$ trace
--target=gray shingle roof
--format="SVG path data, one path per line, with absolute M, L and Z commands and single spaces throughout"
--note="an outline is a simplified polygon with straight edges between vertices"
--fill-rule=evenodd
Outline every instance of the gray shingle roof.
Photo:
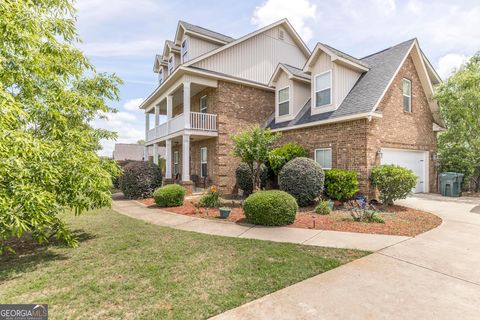
M 180 50 L 180 46 L 176 45 L 173 41 L 169 40 L 166 40 L 166 44 L 170 46 L 172 48 L 176 50 Z
M 356 58 L 339 50 L 332 47 L 323 43 L 321 43 L 322 45 L 326 47 L 330 50 L 335 54 L 340 57 L 368 68 L 370 66 L 366 62 Z
M 280 63 L 282 66 L 286 68 L 289 72 L 295 76 L 306 79 L 310 80 L 311 78 L 311 76 L 303 71 L 303 70 L 289 65 L 287 64 Z
M 194 25 L 184 21 L 179 21 L 180 24 L 187 30 L 207 36 L 213 38 L 226 42 L 231 42 L 235 40 L 234 38 L 225 35 L 196 25 Z
M 280 123 L 275 123 L 274 119 L 266 126 L 274 129 L 303 124 L 357 114 L 367 113 L 372 111 L 375 105 L 382 95 L 384 91 L 393 77 L 395 72 L 401 63 L 415 39 L 412 39 L 399 44 L 361 59 L 362 62 L 367 63 L 370 69 L 367 72 L 363 73 L 357 82 L 341 104 L 335 111 L 312 115 L 310 111 L 311 100 L 307 102 L 297 116 L 293 120 Z

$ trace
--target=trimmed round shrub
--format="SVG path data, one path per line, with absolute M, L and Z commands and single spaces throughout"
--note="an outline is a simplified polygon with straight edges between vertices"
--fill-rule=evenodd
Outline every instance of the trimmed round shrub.
M 131 160 L 117 160 L 116 162 L 121 169 L 122 173 L 119 175 L 113 178 L 112 183 L 113 188 L 118 189 L 120 189 L 120 178 L 126 165 L 131 162 L 133 161 Z
M 169 184 L 155 190 L 153 197 L 156 204 L 161 207 L 174 207 L 183 205 L 184 199 L 186 193 L 186 189 L 178 184 Z
M 160 168 L 152 162 L 138 161 L 131 161 L 126 164 L 123 170 L 123 174 L 119 178 L 119 186 L 124 195 L 129 199 L 135 199 L 151 197 L 154 190 L 162 185 L 162 176 Z
M 243 190 L 245 196 L 250 195 L 253 191 L 252 172 L 249 166 L 245 163 L 240 163 L 236 170 L 236 181 L 238 188 Z M 261 189 L 265 187 L 268 176 L 268 168 L 262 164 L 260 168 L 261 168 L 260 173 L 260 183 Z
M 298 157 L 308 157 L 308 151 L 302 146 L 296 143 L 287 143 L 280 147 L 274 149 L 270 151 L 269 156 L 269 165 L 272 170 L 275 174 L 278 174 L 285 164 L 291 160 Z
M 299 157 L 290 161 L 283 167 L 278 176 L 280 189 L 289 193 L 296 199 L 299 206 L 303 207 L 314 203 L 315 199 L 322 194 L 324 183 L 324 174 L 323 170 L 319 164 L 313 160 L 308 158 Z
M 325 192 L 326 196 L 332 199 L 338 200 L 342 201 L 350 199 L 359 191 L 359 185 L 358 176 L 357 172 L 349 170 L 338 169 L 325 170 L 325 184 L 324 182 Z
M 287 193 L 279 190 L 270 190 L 268 191 L 257 191 L 251 195 L 245 200 L 243 210 L 248 222 L 253 224 L 271 226 L 277 226 L 291 224 L 294 222 L 298 206 L 294 198 Z
M 371 185 L 377 188 L 380 194 L 380 199 L 383 204 L 392 205 L 395 200 L 405 198 L 411 193 L 417 182 L 417 177 L 412 170 L 396 165 L 381 165 L 372 168 L 370 178 Z

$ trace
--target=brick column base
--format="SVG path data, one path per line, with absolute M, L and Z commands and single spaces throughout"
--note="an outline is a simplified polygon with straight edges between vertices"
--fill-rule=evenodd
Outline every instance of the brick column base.
M 186 195 L 191 195 L 193 192 L 193 182 L 191 181 L 181 181 L 180 184 L 181 185 L 187 190 Z

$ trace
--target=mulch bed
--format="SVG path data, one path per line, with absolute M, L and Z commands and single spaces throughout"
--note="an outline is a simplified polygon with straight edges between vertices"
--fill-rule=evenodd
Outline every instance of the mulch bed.
M 335 210 L 329 215 L 321 215 L 315 214 L 312 207 L 302 208 L 297 214 L 295 222 L 287 227 L 351 232 L 377 234 L 408 236 L 415 236 L 434 228 L 441 224 L 442 220 L 436 215 L 418 210 L 395 205 L 388 207 L 383 207 L 379 215 L 384 219 L 385 223 L 374 223 L 358 222 L 352 221 L 349 213 L 344 210 Z M 194 204 L 198 200 L 194 198 L 185 199 L 183 206 L 168 208 L 162 208 L 162 210 L 184 215 L 210 219 L 219 219 L 219 209 L 196 208 Z M 247 223 L 242 208 L 232 208 L 230 215 L 226 220 L 237 223 Z M 140 201 L 149 206 L 155 206 L 153 199 L 145 199 Z

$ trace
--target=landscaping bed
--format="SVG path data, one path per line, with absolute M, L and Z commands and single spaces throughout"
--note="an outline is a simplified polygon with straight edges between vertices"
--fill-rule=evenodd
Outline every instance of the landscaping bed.
M 312 207 L 301 208 L 296 216 L 295 222 L 287 226 L 289 227 L 326 230 L 365 233 L 407 236 L 415 236 L 432 229 L 441 224 L 442 220 L 436 215 L 418 210 L 395 205 L 391 206 L 380 207 L 381 211 L 378 214 L 386 223 L 377 223 L 357 222 L 352 220 L 349 212 L 342 210 L 334 210 L 328 215 L 320 215 L 315 213 Z M 184 201 L 183 206 L 167 208 L 162 208 L 162 210 L 184 215 L 210 219 L 219 219 L 219 210 L 216 208 L 198 208 L 194 205 L 198 200 L 194 197 L 190 197 Z M 245 216 L 242 209 L 238 207 L 232 208 L 231 215 L 225 220 L 237 223 L 247 223 Z M 155 206 L 153 199 L 145 199 L 140 202 L 149 206 Z

